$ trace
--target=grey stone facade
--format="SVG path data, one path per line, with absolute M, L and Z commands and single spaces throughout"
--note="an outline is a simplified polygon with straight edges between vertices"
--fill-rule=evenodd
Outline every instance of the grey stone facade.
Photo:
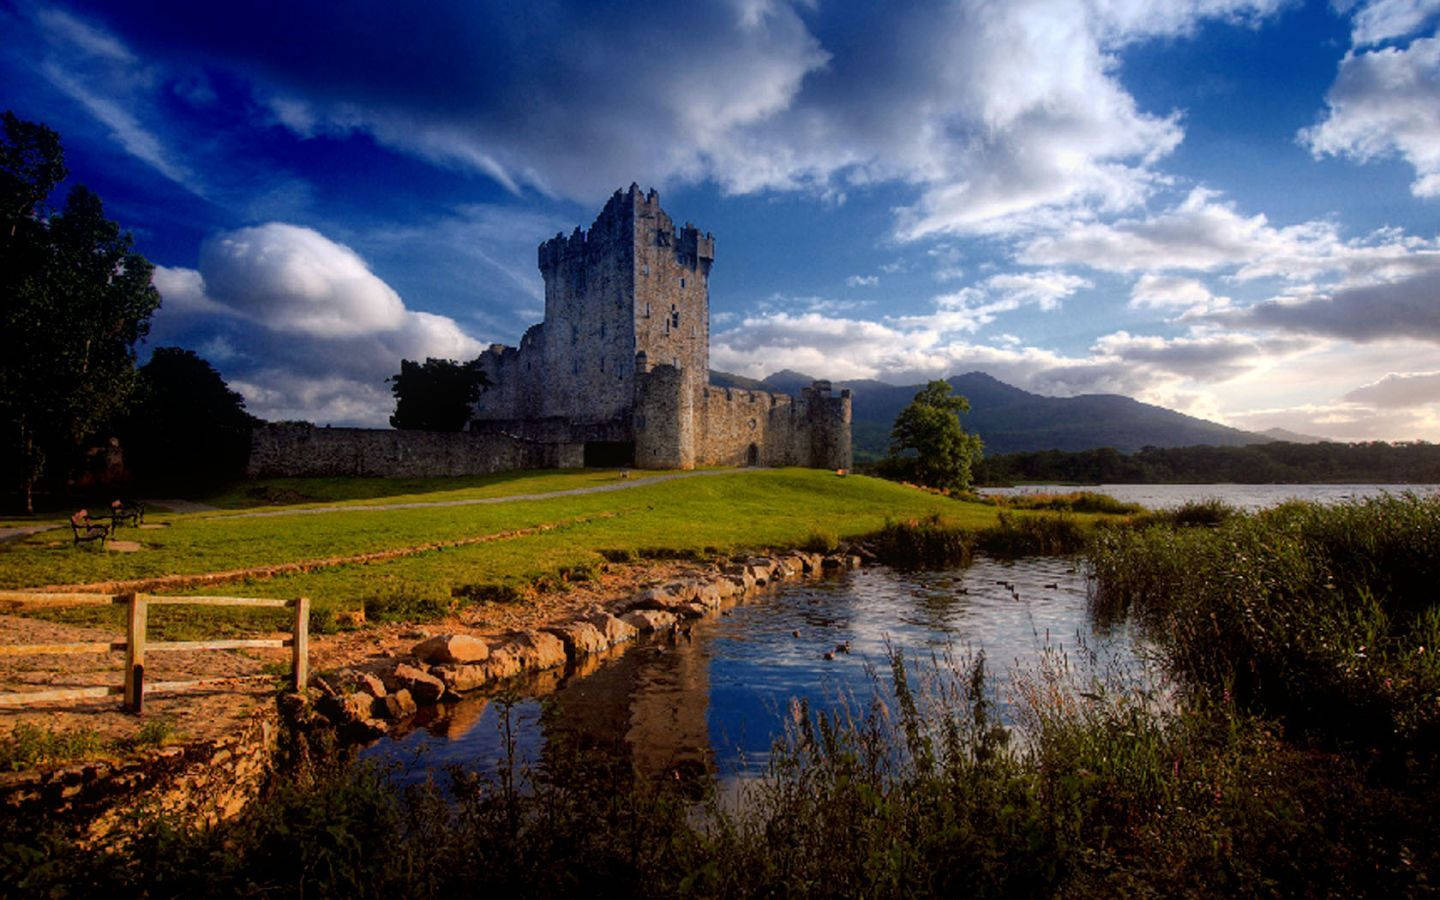
M 538 261 L 545 283 L 545 321 L 526 330 L 518 348 L 494 344 L 480 356 L 492 385 L 475 405 L 469 431 L 455 434 L 379 429 L 327 428 L 285 424 L 261 426 L 253 435 L 249 474 L 253 476 L 451 476 L 527 468 L 634 465 L 641 468 L 688 468 L 717 465 L 807 466 L 836 469 L 851 467 L 851 401 L 848 390 L 831 397 L 829 382 L 818 382 L 798 397 L 709 386 L 708 278 L 714 258 L 714 238 L 689 224 L 677 229 L 653 190 L 645 195 L 634 185 L 613 195 L 590 228 L 559 235 L 539 245 Z
M 472 432 L 487 434 L 533 432 L 536 422 L 548 422 L 548 439 L 580 444 L 643 468 L 691 468 L 697 465 L 794 465 L 847 469 L 851 463 L 849 391 L 832 398 L 828 383 L 818 382 L 800 398 L 708 386 L 709 352 L 708 278 L 714 259 L 714 238 L 689 224 L 677 229 L 652 189 L 647 195 L 632 184 L 628 191 L 616 191 L 589 229 L 555 236 L 539 246 L 538 261 L 545 283 L 545 322 L 528 329 L 518 349 L 494 344 L 481 358 L 493 385 L 475 406 Z

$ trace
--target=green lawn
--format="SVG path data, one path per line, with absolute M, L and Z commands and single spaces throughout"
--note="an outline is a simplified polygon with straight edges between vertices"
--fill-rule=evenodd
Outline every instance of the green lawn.
M 389 510 L 358 510 L 245 518 L 217 513 L 156 516 L 170 527 L 153 530 L 122 530 L 121 538 L 142 541 L 141 552 L 119 553 L 71 546 L 68 534 L 49 532 L 0 546 L 0 587 L 17 588 L 233 569 L 448 541 L 550 525 L 551 530 L 464 547 L 430 551 L 380 563 L 338 566 L 310 573 L 233 584 L 203 591 L 276 596 L 309 595 L 317 607 L 351 608 L 378 591 L 419 589 L 446 596 L 454 586 L 525 583 L 565 566 L 599 565 L 599 550 L 659 548 L 676 551 L 715 549 L 723 552 L 796 545 L 818 530 L 840 538 L 875 531 L 887 521 L 938 513 L 954 523 L 977 528 L 995 522 L 995 508 L 952 500 L 863 475 L 841 478 L 822 470 L 739 470 L 667 481 L 612 492 L 482 505 Z M 617 474 L 603 471 L 532 474 L 484 485 L 415 494 L 414 482 L 405 482 L 395 500 L 444 499 L 479 491 L 541 492 L 616 480 Z M 343 486 L 332 485 L 333 495 L 345 492 Z

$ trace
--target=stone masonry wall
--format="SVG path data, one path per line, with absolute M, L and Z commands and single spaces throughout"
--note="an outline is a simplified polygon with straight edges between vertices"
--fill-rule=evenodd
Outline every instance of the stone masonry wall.
M 247 474 L 253 477 L 314 477 L 349 476 L 434 477 L 482 474 L 508 470 L 576 465 L 581 449 L 567 443 L 526 441 L 505 434 L 345 428 L 322 428 L 301 424 L 268 424 L 255 429 Z

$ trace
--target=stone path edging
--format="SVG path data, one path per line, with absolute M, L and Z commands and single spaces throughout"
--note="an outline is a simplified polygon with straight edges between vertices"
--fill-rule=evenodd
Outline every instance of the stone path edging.
M 572 664 L 642 635 L 673 636 L 689 629 L 684 623 L 751 597 L 762 589 L 783 582 L 859 568 L 863 559 L 852 553 L 821 554 L 793 551 L 776 556 L 754 557 L 730 565 L 709 577 L 684 578 L 641 591 L 608 609 L 595 607 L 573 618 L 492 642 L 461 634 L 434 635 L 417 643 L 407 657 L 392 659 L 377 671 L 343 669 L 331 676 L 314 676 L 310 694 L 320 694 L 314 708 L 352 740 L 368 740 L 386 734 L 389 722 L 407 718 L 420 707 L 458 699 L 468 692 L 490 687 L 515 676 Z

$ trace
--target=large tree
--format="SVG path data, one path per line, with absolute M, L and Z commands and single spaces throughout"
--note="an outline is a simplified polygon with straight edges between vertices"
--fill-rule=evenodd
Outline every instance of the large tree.
M 240 476 L 248 460 L 251 430 L 260 421 L 246 411 L 243 396 L 228 387 L 220 374 L 205 360 L 192 351 L 176 347 L 160 347 L 139 370 L 132 409 L 125 422 L 122 435 L 127 469 L 147 483 L 190 487 L 212 484 Z
M 943 380 L 931 380 L 897 416 L 891 435 L 890 457 L 886 462 L 887 469 L 924 485 L 951 490 L 965 490 L 971 485 L 971 467 L 981 459 L 983 444 L 978 436 L 964 432 L 957 415 L 970 409 L 968 401 L 964 396 L 952 394 L 952 385 Z
M 151 283 L 152 265 L 134 250 L 131 236 L 105 217 L 99 197 L 81 185 L 72 188 L 60 213 L 50 214 L 42 204 L 65 173 L 59 139 L 51 129 L 5 114 L 0 150 L 0 303 L 0 420 L 3 424 L 7 474 L 23 488 L 27 512 L 33 510 L 32 491 L 40 475 L 61 476 L 98 429 L 116 418 L 127 406 L 135 376 L 135 344 L 144 337 L 161 299 Z
M 410 360 L 402 360 L 400 373 L 388 379 L 396 400 L 395 410 L 389 421 L 393 428 L 440 431 L 460 431 L 470 420 L 472 405 L 490 383 L 478 360 L 463 363 L 447 359 L 427 358 L 423 364 Z

